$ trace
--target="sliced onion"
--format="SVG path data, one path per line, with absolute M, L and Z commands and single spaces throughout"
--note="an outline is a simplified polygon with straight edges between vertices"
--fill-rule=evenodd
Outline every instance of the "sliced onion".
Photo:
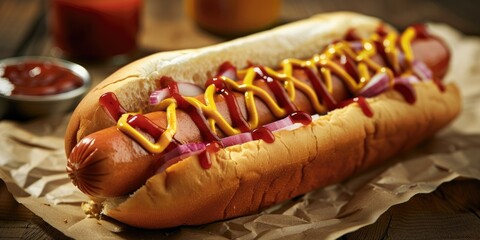
M 400 69 L 405 69 L 406 67 L 406 62 L 404 53 L 401 51 L 399 51 L 398 54 L 398 62 L 400 66 Z
M 294 129 L 299 127 L 303 125 L 300 123 L 294 123 L 291 118 L 288 116 L 284 118 L 264 125 L 262 126 L 266 128 L 270 131 L 273 132 L 285 129 Z M 254 140 L 253 139 L 251 132 L 244 132 L 246 133 L 242 133 L 235 135 L 226 137 L 220 140 L 225 147 L 235 145 L 241 144 L 250 141 Z
M 163 156 L 161 160 L 164 162 L 157 171 L 157 173 L 163 172 L 164 171 L 170 166 L 188 157 L 193 155 L 198 154 L 203 151 L 205 151 L 206 147 L 205 143 L 190 143 L 186 144 L 180 145 L 179 146 L 168 152 L 164 155 Z
M 390 86 L 389 78 L 387 74 L 383 72 L 375 74 L 370 81 L 359 91 L 358 95 L 366 97 L 372 97 L 377 95 L 383 92 L 389 88 Z
M 203 93 L 203 89 L 200 87 L 194 84 L 185 82 L 179 82 L 177 83 L 179 92 L 182 96 L 191 97 L 200 95 Z M 149 99 L 150 105 L 156 105 L 160 103 L 163 100 L 171 96 L 170 95 L 168 88 L 162 88 L 164 89 L 157 90 L 151 93 Z
M 273 132 L 285 128 L 294 124 L 289 116 L 284 118 L 270 123 L 264 125 L 267 129 Z
M 170 96 L 169 92 L 167 88 L 164 88 L 164 89 L 153 91 L 150 95 L 149 101 L 150 105 L 156 105 L 160 103 L 161 101 Z
M 233 80 L 237 80 L 237 74 L 235 69 L 229 69 L 225 71 L 218 75 L 220 76 L 224 76 L 228 78 Z
M 246 132 L 242 133 L 226 137 L 221 139 L 221 142 L 225 148 L 226 147 L 241 144 L 247 142 L 254 140 L 253 139 L 251 132 Z
M 413 71 L 420 79 L 425 80 L 430 80 L 433 78 L 433 74 L 431 70 L 425 63 L 421 61 L 415 60 L 412 64 L 412 69 Z
M 194 97 L 203 94 L 203 89 L 199 86 L 191 83 L 185 82 L 178 82 L 177 85 L 178 85 L 179 93 L 183 96 L 190 97 Z
M 394 79 L 394 82 L 397 83 L 411 84 L 416 83 L 421 81 L 414 75 L 404 75 L 406 76 L 401 76 Z
M 226 147 L 245 143 L 253 140 L 253 137 L 251 132 L 245 132 L 243 133 L 242 133 L 226 137 L 221 139 L 221 141 L 224 147 Z M 266 123 L 263 127 L 267 128 L 269 131 L 274 132 L 279 130 L 286 129 L 293 126 L 293 125 L 297 125 L 301 126 L 303 124 L 294 124 L 289 116 L 284 118 L 267 124 Z
M 205 143 L 190 143 L 186 144 L 180 145 L 179 146 L 168 152 L 164 155 L 161 160 L 163 163 L 157 171 L 157 173 L 163 172 L 170 166 L 184 159 L 193 155 L 200 154 L 201 152 L 206 150 L 207 146 Z M 286 117 L 276 121 L 262 126 L 273 132 L 276 131 L 286 129 L 293 130 L 303 125 L 299 123 L 293 123 L 290 117 Z M 252 141 L 254 140 L 251 132 L 245 132 L 239 134 L 226 137 L 221 139 L 221 144 L 225 147 L 237 145 Z M 319 118 L 319 114 L 316 114 L 311 116 L 313 121 Z
M 359 51 L 363 49 L 364 47 L 364 45 L 362 41 L 350 41 L 349 44 L 352 49 L 356 51 Z

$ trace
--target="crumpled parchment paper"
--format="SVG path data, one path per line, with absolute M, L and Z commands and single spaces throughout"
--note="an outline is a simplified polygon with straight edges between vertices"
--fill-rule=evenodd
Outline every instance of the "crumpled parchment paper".
M 380 215 L 393 205 L 408 201 L 415 194 L 431 192 L 443 183 L 462 177 L 480 179 L 480 107 L 480 60 L 480 39 L 464 36 L 450 27 L 443 25 L 431 24 L 432 30 L 446 39 L 452 50 L 452 66 L 446 81 L 456 81 L 462 91 L 463 103 L 463 111 L 460 117 L 448 128 L 413 151 L 397 157 L 389 164 L 354 177 L 345 182 L 314 191 L 292 200 L 277 205 L 257 214 L 195 227 L 183 227 L 165 230 L 145 230 L 132 228 L 105 217 L 100 220 L 86 217 L 79 205 L 89 199 L 73 186 L 65 172 L 66 158 L 64 154 L 63 136 L 69 116 L 54 116 L 29 123 L 19 123 L 8 121 L 0 121 L 0 177 L 17 200 L 54 227 L 71 237 L 79 239 L 153 238 L 160 239 L 168 237 L 178 239 L 228 239 L 232 238 L 245 239 L 293 239 L 307 238 L 322 239 L 335 239 L 376 221 Z

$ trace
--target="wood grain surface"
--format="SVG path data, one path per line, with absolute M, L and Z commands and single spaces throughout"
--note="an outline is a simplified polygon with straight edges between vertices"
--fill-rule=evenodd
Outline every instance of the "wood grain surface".
M 474 180 L 458 180 L 446 183 L 430 194 L 420 194 L 415 196 L 407 202 L 392 207 L 385 213 L 373 224 L 362 228 L 355 232 L 346 235 L 343 239 L 438 239 L 478 239 L 480 235 L 480 181 Z
M 346 239 L 480 239 L 480 181 L 472 180 L 457 180 L 443 185 L 433 193 L 417 195 L 407 202 L 393 207 L 380 217 L 377 222 L 342 237 Z M 399 1 L 364 0 L 363 1 L 347 0 L 326 1 L 322 0 L 284 0 L 279 24 L 307 17 L 322 12 L 345 10 L 355 11 L 380 17 L 400 28 L 415 22 L 432 21 L 444 22 L 467 34 L 480 36 L 480 20 L 477 16 L 479 1 L 430 0 L 420 1 L 409 0 Z M 138 50 L 122 59 L 95 61 L 76 60 L 86 67 L 92 75 L 95 84 L 124 64 L 135 59 L 153 52 L 203 46 L 225 41 L 227 39 L 212 35 L 198 28 L 185 16 L 181 1 L 171 0 L 162 1 L 146 0 L 142 18 L 142 29 Z M 31 55 L 58 56 L 58 50 L 53 47 L 48 24 L 48 1 L 36 0 L 0 0 L 0 59 L 14 56 Z M 8 191 L 4 183 L 0 181 L 0 239 L 67 239 L 67 237 L 49 225 L 22 205 L 17 203 Z

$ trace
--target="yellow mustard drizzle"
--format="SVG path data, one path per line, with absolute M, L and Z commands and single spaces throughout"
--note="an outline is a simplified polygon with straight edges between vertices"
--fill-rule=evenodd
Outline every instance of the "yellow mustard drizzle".
M 413 64 L 414 56 L 413 51 L 411 47 L 411 42 L 416 36 L 416 32 L 415 28 L 411 27 L 408 27 L 402 35 L 400 39 L 400 46 L 402 49 L 404 53 L 405 59 L 407 65 L 407 69 L 411 69 Z
M 176 109 L 177 105 L 175 101 L 171 101 L 174 99 L 166 99 L 163 104 L 169 104 L 166 108 L 167 120 L 167 127 L 166 129 L 156 143 L 153 143 L 150 141 L 143 135 L 129 124 L 128 123 L 128 118 L 132 113 L 126 113 L 121 116 L 117 123 L 118 130 L 119 129 L 130 137 L 134 139 L 138 142 L 148 151 L 152 153 L 159 153 L 163 152 L 168 145 L 172 141 L 177 129 L 176 113 Z
M 400 69 L 400 65 L 398 57 L 398 49 L 394 46 L 396 46 L 395 41 L 396 41 L 398 37 L 396 33 L 392 32 L 387 35 L 387 36 L 383 41 L 382 43 L 385 49 L 385 52 L 387 56 L 392 64 L 394 70 L 398 72 Z
M 264 69 L 268 76 L 282 82 L 289 98 L 293 102 L 295 98 L 296 89 L 300 90 L 310 99 L 315 111 L 319 113 L 324 113 L 328 111 L 327 107 L 320 103 L 319 97 L 309 85 L 293 76 L 293 67 L 309 68 L 316 74 L 320 74 L 328 92 L 333 94 L 332 73 L 342 79 L 351 92 L 356 93 L 364 87 L 371 79 L 370 71 L 387 74 L 393 87 L 394 75 L 392 70 L 387 67 L 383 67 L 370 58 L 377 53 L 373 42 L 381 37 L 377 34 L 373 34 L 370 40 L 362 40 L 362 50 L 357 52 L 345 41 L 338 42 L 327 47 L 323 53 L 315 55 L 311 58 L 306 60 L 294 59 L 286 59 L 281 62 L 279 71 L 266 67 Z M 241 70 L 237 70 L 237 75 L 242 77 L 241 83 L 224 76 L 219 77 L 230 89 L 244 94 L 248 118 L 247 122 L 251 130 L 257 128 L 259 123 L 258 111 L 255 102 L 255 97 L 264 101 L 276 118 L 281 118 L 287 115 L 286 110 L 280 107 L 268 92 L 254 85 L 257 74 L 255 66 Z M 159 103 L 155 109 L 167 111 L 167 125 L 166 129 L 156 143 L 152 143 L 142 134 L 128 124 L 127 120 L 129 113 L 124 114 L 116 124 L 119 129 L 134 139 L 152 153 L 160 153 L 167 147 L 174 137 L 177 127 L 176 111 L 177 105 L 173 98 L 167 98 Z M 239 129 L 232 127 L 217 110 L 214 98 L 216 93 L 215 85 L 211 84 L 206 88 L 204 96 L 204 103 L 193 97 L 183 97 L 187 102 L 203 112 L 208 121 L 210 129 L 217 135 L 217 127 L 229 136 L 241 133 Z M 398 57 L 399 51 L 396 47 L 398 37 L 396 33 L 392 32 L 385 37 L 382 43 L 388 59 L 395 68 L 400 68 Z M 400 38 L 400 48 L 404 52 L 407 65 L 410 69 L 413 59 L 413 52 L 410 45 L 415 36 L 415 28 L 409 27 Z M 360 78 L 358 82 L 340 65 L 333 61 L 336 57 L 348 57 L 357 63 L 357 68 Z

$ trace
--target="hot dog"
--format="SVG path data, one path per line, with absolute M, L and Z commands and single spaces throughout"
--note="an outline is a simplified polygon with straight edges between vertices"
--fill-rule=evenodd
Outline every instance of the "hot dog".
M 132 225 L 149 228 L 170 227 L 185 224 L 197 224 L 247 214 L 322 186 L 337 182 L 380 163 L 397 153 L 411 148 L 446 125 L 457 115 L 460 108 L 459 94 L 454 85 L 440 82 L 447 70 L 450 52 L 441 39 L 431 36 L 423 26 L 412 26 L 400 34 L 378 19 L 351 13 L 335 13 L 322 15 L 265 32 L 207 48 L 157 54 L 137 61 L 119 70 L 91 91 L 79 105 L 72 116 L 66 134 L 67 170 L 75 185 L 94 199 L 106 198 L 104 213 Z M 194 82 L 203 87 L 204 94 L 194 97 L 180 95 L 179 84 L 174 80 Z M 147 99 L 159 89 L 168 95 L 158 103 L 149 106 Z M 189 202 L 191 198 L 199 199 L 194 203 Z

